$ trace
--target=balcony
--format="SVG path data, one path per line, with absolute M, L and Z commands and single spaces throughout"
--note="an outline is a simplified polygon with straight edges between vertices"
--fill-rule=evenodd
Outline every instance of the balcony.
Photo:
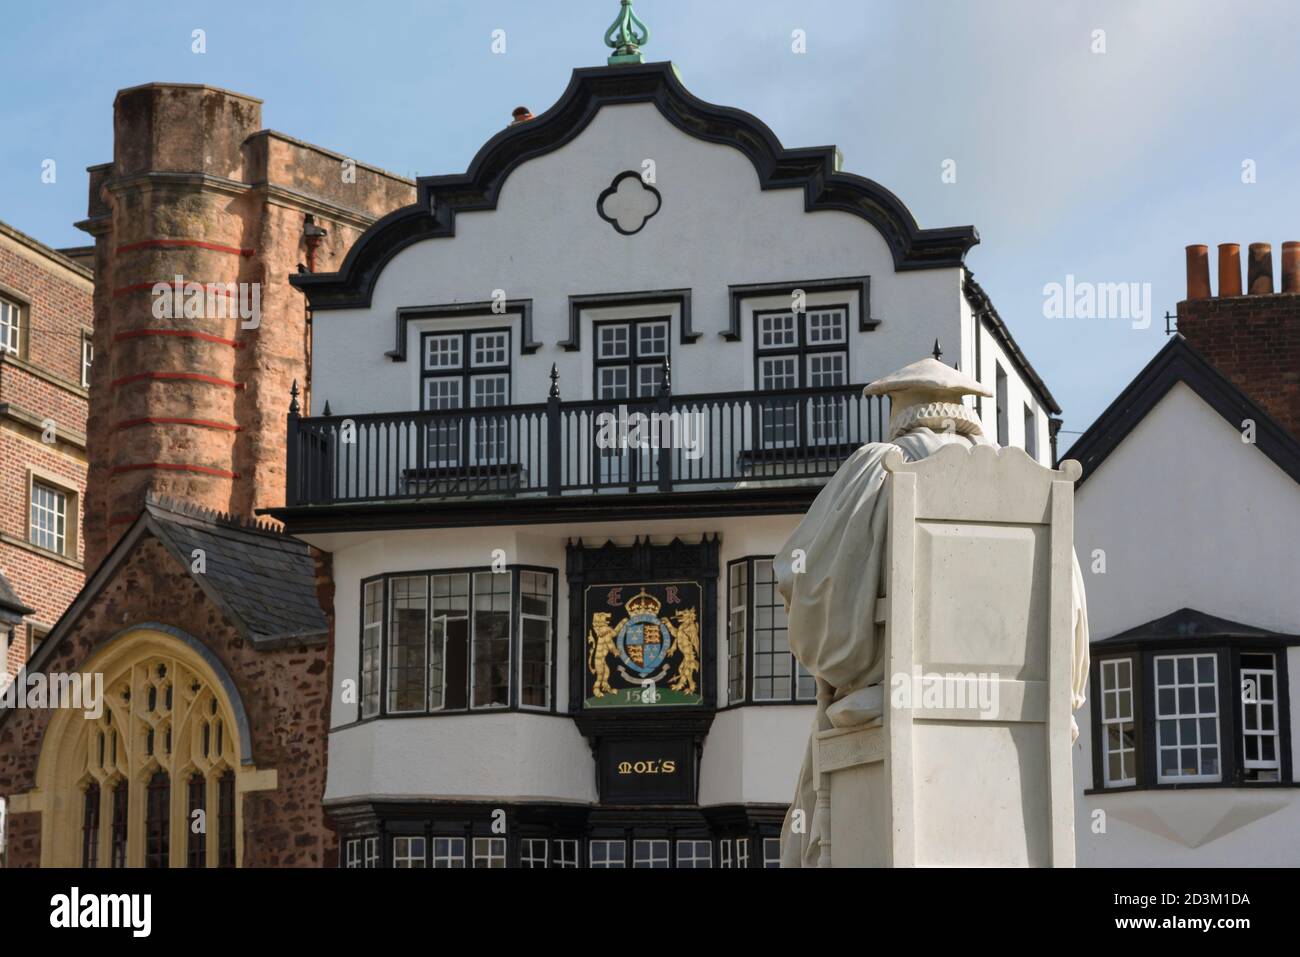
M 303 417 L 291 409 L 288 419 L 286 507 L 503 498 L 547 498 L 692 489 L 723 490 L 823 484 L 856 447 L 883 437 L 888 410 L 879 397 L 864 397 L 860 384 L 778 391 L 675 395 L 666 387 L 654 398 L 561 401 L 553 372 L 551 396 L 543 403 L 485 408 Z

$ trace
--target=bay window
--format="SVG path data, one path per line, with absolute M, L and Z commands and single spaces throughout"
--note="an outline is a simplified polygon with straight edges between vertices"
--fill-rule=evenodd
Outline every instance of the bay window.
M 359 720 L 383 716 L 503 709 L 553 710 L 555 602 L 555 570 L 512 565 L 497 571 L 485 569 L 450 570 L 386 575 L 364 581 L 361 586 L 361 630 L 359 652 Z

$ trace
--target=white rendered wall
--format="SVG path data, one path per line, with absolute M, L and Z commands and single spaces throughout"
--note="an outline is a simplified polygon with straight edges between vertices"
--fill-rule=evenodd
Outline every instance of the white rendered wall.
M 982 398 L 981 424 L 986 436 L 993 440 L 997 439 L 996 373 L 999 367 L 1007 377 L 1008 433 L 1006 445 L 1026 449 L 1025 406 L 1034 409 L 1034 425 L 1037 435 L 1037 461 L 1048 467 L 1052 466 L 1048 419 L 1049 414 L 998 341 L 984 325 L 980 324 L 979 381 L 993 391 L 995 396 Z M 968 400 L 968 404 L 974 405 L 973 400 Z
M 384 355 L 393 348 L 396 307 L 491 300 L 498 289 L 509 299 L 533 299 L 535 337 L 544 344 L 534 356 L 520 356 L 518 327 L 514 320 L 512 402 L 544 402 L 552 362 L 558 364 L 563 397 L 573 399 L 591 396 L 591 316 L 583 319 L 582 352 L 566 352 L 554 344 L 568 337 L 568 296 L 691 287 L 694 328 L 703 334 L 694 345 L 681 346 L 678 321 L 674 319 L 672 353 L 675 392 L 680 394 L 738 390 L 752 386 L 754 337 L 749 310 L 742 318 L 741 342 L 727 342 L 719 336 L 729 325 L 728 285 L 871 276 L 871 313 L 883 321 L 873 332 L 857 332 L 856 295 L 810 296 L 809 305 L 850 300 L 850 358 L 852 381 L 865 382 L 927 355 L 936 336 L 956 350 L 963 339 L 960 268 L 894 272 L 892 256 L 878 231 L 863 219 L 839 211 L 805 212 L 802 189 L 760 190 L 753 164 L 736 149 L 691 138 L 667 122 L 652 104 L 605 106 L 577 139 L 512 171 L 495 210 L 457 214 L 455 238 L 422 241 L 399 252 L 380 275 L 370 310 L 317 311 L 313 328 L 313 392 L 318 406 L 328 399 L 335 414 L 418 408 L 420 329 L 505 325 L 500 316 L 412 323 L 408 333 L 408 362 L 394 363 Z M 662 208 L 637 235 L 622 236 L 596 214 L 597 197 L 620 171 L 639 169 L 646 158 L 654 158 Z M 759 305 L 789 306 L 788 297 Z
M 715 684 L 719 707 L 726 705 L 726 564 L 739 557 L 774 555 L 797 523 L 797 516 L 765 516 L 740 519 L 683 519 L 675 522 L 508 526 L 490 528 L 341 533 L 302 537 L 333 554 L 336 630 L 330 750 L 326 800 L 335 801 L 366 796 L 595 802 L 594 764 L 590 749 L 570 717 L 510 712 L 373 720 L 356 725 L 356 704 L 341 701 L 341 681 L 359 676 L 360 581 L 373 575 L 490 565 L 498 548 L 509 563 L 548 566 L 558 571 L 555 699 L 567 709 L 569 686 L 568 586 L 564 578 L 566 540 L 581 538 L 586 545 L 629 544 L 638 536 L 663 544 L 678 536 L 687 543 L 716 532 L 720 537 Z M 719 712 L 708 737 L 702 762 L 700 803 L 786 803 L 792 794 L 814 710 L 810 705 L 750 706 Z
M 1287 634 L 1300 633 L 1300 593 L 1296 588 L 1296 571 L 1300 566 L 1300 487 L 1189 388 L 1179 382 L 1080 487 L 1076 499 L 1076 548 L 1085 577 L 1091 637 L 1097 641 L 1186 607 L 1223 618 Z M 1300 866 L 1300 794 L 1294 788 L 1157 790 L 1085 795 L 1092 786 L 1091 709 L 1097 704 L 1091 700 L 1077 715 L 1081 733 L 1074 750 L 1077 858 L 1080 866 Z M 1300 696 L 1295 691 L 1300 674 L 1300 648 L 1289 648 L 1286 655 L 1291 684 L 1292 768 L 1300 767 Z M 1095 548 L 1105 550 L 1106 574 L 1092 573 Z M 1104 813 L 1105 833 L 1096 833 L 1099 811 Z

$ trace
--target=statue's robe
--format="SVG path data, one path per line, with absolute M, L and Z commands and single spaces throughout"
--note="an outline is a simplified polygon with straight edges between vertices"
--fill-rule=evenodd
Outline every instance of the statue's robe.
M 849 457 L 819 494 L 802 521 L 773 561 L 778 588 L 787 606 L 789 643 L 794 656 L 808 671 L 834 688 L 834 702 L 885 680 L 884 627 L 875 625 L 875 602 L 883 594 L 888 508 L 883 461 L 890 449 L 898 448 L 907 462 L 922 459 L 948 444 L 992 444 L 982 435 L 971 436 L 916 427 L 888 442 L 865 444 Z M 782 867 L 817 867 L 821 822 L 816 814 L 816 801 L 810 736 L 792 805 L 782 826 Z M 1088 634 L 1083 582 L 1076 558 L 1074 562 L 1072 710 L 1083 704 L 1088 670 Z M 796 811 L 803 811 L 801 833 L 792 832 Z M 1078 735 L 1072 718 L 1072 736 Z

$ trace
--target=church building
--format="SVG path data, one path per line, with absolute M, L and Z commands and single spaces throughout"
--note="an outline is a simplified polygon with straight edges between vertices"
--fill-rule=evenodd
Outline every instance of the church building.
M 899 199 L 874 181 L 845 171 L 834 147 L 786 148 L 756 116 L 694 97 L 670 62 L 643 62 L 644 30 L 626 2 L 608 37 L 609 65 L 576 70 L 560 100 L 535 117 L 526 109 L 481 148 L 464 173 L 417 179 L 415 201 L 382 217 L 357 240 L 335 271 L 292 275 L 311 309 L 313 414 L 288 406 L 284 506 L 265 509 L 293 535 L 332 557 L 335 633 L 325 809 L 338 832 L 344 867 L 771 867 L 813 713 L 814 682 L 792 659 L 771 560 L 821 487 L 856 447 L 886 438 L 889 410 L 863 384 L 935 350 L 993 392 L 976 407 L 986 434 L 1051 465 L 1056 404 L 964 263 L 978 237 L 974 227 L 921 228 Z

